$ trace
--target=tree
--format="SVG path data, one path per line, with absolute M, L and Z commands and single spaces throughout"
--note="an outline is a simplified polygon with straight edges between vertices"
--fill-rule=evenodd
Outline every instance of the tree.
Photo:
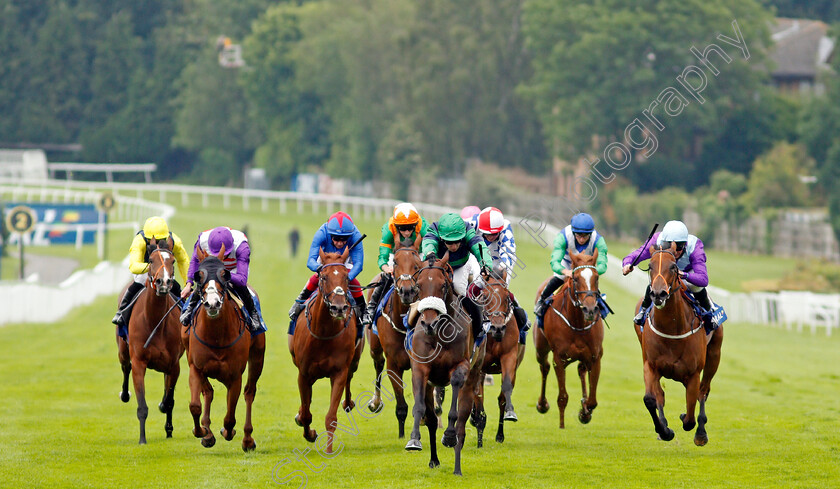
M 753 198 L 756 208 L 802 207 L 813 203 L 808 187 L 800 180 L 800 176 L 808 176 L 813 175 L 815 165 L 813 159 L 809 157 L 803 146 L 782 142 L 774 146 L 773 149 L 756 160 L 749 178 L 748 188 Z

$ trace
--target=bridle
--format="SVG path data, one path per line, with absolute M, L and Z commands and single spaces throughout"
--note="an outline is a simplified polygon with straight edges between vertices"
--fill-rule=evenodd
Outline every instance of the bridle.
M 330 300 L 333 295 L 338 296 L 346 297 L 347 292 L 340 286 L 338 286 L 328 293 L 323 292 L 326 280 L 326 276 L 324 275 L 324 271 L 327 267 L 334 266 L 345 266 L 345 264 L 341 262 L 324 264 L 323 264 L 319 273 L 319 281 L 318 288 L 326 305 L 331 308 L 337 308 Z M 349 283 L 348 285 L 348 291 L 349 289 Z
M 410 289 L 411 291 L 411 297 L 416 297 L 419 293 L 419 288 L 415 276 L 419 270 L 412 275 L 406 274 L 402 274 L 398 277 L 393 275 L 394 285 L 399 290 L 399 282 L 409 281 L 411 285 Z M 420 258 L 419 252 L 415 249 L 411 247 L 403 247 L 394 251 L 395 260 L 396 262 L 396 254 L 402 251 L 408 252 L 413 254 Z
M 578 291 L 576 288 L 576 281 L 574 277 L 574 273 L 582 269 L 593 269 L 597 275 L 597 268 L 592 265 L 582 265 L 575 267 L 572 271 L 571 284 L 572 304 L 579 308 L 582 306 L 582 300 L 591 296 L 595 297 L 596 301 L 600 296 L 600 291 L 590 289 Z M 583 298 L 579 300 L 579 294 L 584 294 Z
M 681 289 L 678 285 L 680 280 L 679 273 L 675 273 L 675 279 L 669 282 L 666 278 L 662 268 L 662 264 L 660 259 L 660 265 L 654 276 L 653 274 L 653 270 L 649 267 L 650 276 L 650 280 L 649 284 L 652 288 L 653 281 L 657 278 L 661 276 L 665 282 L 667 295 L 665 301 L 666 301 L 672 296 L 675 291 Z M 677 257 L 672 251 L 665 249 L 667 250 L 655 250 L 651 255 L 651 259 L 658 254 L 662 253 L 666 253 L 672 256 L 674 260 L 669 269 L 677 268 Z
M 505 297 L 503 300 L 505 307 L 491 312 L 485 312 L 485 316 L 490 320 L 492 325 L 502 329 L 504 329 L 513 316 L 513 309 L 510 297 L 510 293 L 506 285 L 501 282 L 497 282 L 493 283 L 486 283 L 486 288 L 501 288 L 503 292 L 500 296 Z M 492 318 L 501 317 L 502 321 L 497 323 L 492 321 Z
M 156 248 L 150 252 L 149 257 L 149 279 L 151 284 L 151 288 L 157 293 L 157 289 L 156 282 L 159 277 L 161 273 L 166 271 L 166 263 L 165 259 L 161 255 L 161 266 L 156 269 L 157 270 L 152 271 L 152 257 L 156 254 L 160 255 L 164 251 L 171 255 L 172 253 L 167 249 Z M 173 269 L 174 272 L 174 266 Z

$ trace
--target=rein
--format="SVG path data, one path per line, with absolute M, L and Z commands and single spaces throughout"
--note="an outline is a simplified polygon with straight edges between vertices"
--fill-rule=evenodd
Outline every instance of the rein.
M 572 305 L 578 308 L 581 308 L 581 301 L 577 299 L 578 294 L 585 294 L 585 297 L 592 296 L 598 297 L 600 295 L 598 290 L 589 290 L 577 291 L 576 289 L 574 277 L 569 278 L 571 285 L 568 284 L 565 286 L 569 292 L 568 294 L 563 294 L 563 302 L 562 309 L 568 296 L 571 300 Z M 582 328 L 573 327 L 566 316 L 555 308 L 552 303 L 551 308 L 567 325 L 571 330 L 578 332 L 584 332 L 592 328 L 597 322 L 600 314 L 596 315 L 596 318 L 589 324 Z M 572 274 L 578 270 L 587 268 L 596 269 L 596 267 L 591 265 L 583 265 L 573 268 Z
M 222 346 L 210 344 L 198 336 L 195 321 L 190 329 L 193 336 L 203 345 L 209 348 L 218 350 L 230 348 L 236 344 L 243 336 L 246 328 L 243 320 L 237 315 L 237 319 L 240 325 L 239 335 L 229 344 Z M 222 298 L 223 303 L 225 298 L 225 297 L 230 294 L 225 283 L 220 282 L 222 290 L 214 289 Z M 198 288 L 197 292 L 199 295 L 199 302 L 196 306 L 197 308 L 206 302 L 205 295 L 206 292 L 202 286 Z
M 513 316 L 514 309 L 513 308 L 509 298 L 510 294 L 508 289 L 505 284 L 501 283 L 488 283 L 486 287 L 493 287 L 502 288 L 504 292 L 508 295 L 508 306 L 507 308 L 508 312 L 506 316 L 504 311 L 494 311 L 489 313 L 485 313 L 485 315 L 488 319 L 495 317 L 504 317 L 503 322 L 499 325 L 505 326 L 509 323 Z
M 661 332 L 655 328 L 652 317 L 652 313 L 647 316 L 647 322 L 652 332 L 663 338 L 677 340 L 686 338 L 699 331 L 702 327 L 702 321 L 700 321 L 697 327 L 689 330 L 688 332 L 678 335 L 673 335 Z M 680 279 L 679 274 L 677 274 L 675 280 L 670 283 L 665 279 L 665 274 L 662 272 L 661 261 L 660 266 L 656 276 L 651 277 L 650 284 L 657 278 L 661 276 L 666 283 L 668 294 L 666 298 L 666 301 L 671 298 L 674 292 L 682 289 L 676 285 Z M 655 250 L 651 256 L 652 257 L 659 253 L 667 253 L 674 258 L 674 264 L 676 264 L 677 259 L 675 254 L 669 250 Z
M 324 341 L 334 339 L 343 333 L 347 328 L 352 317 L 352 311 L 348 313 L 343 326 L 336 334 L 328 336 L 321 336 L 315 333 L 311 327 L 311 315 L 310 310 L 315 301 L 314 297 L 306 306 L 304 311 L 306 319 L 307 329 L 310 335 L 316 339 Z M 336 292 L 335 289 L 328 294 L 324 294 L 321 288 L 325 278 L 319 273 L 319 280 L 318 291 L 321 295 L 324 303 L 329 309 L 332 305 L 328 298 L 333 295 L 346 295 L 342 288 L 341 292 Z M 321 272 L 325 268 L 331 266 L 344 266 L 345 264 L 341 262 L 336 263 L 330 263 L 322 265 Z M 363 287 L 363 289 L 373 286 L 369 283 L 368 286 Z M 349 284 L 348 286 L 348 293 L 349 291 Z
M 661 260 L 660 262 L 659 271 L 658 269 L 655 276 L 651 276 L 649 284 L 651 287 L 653 282 L 657 277 L 662 277 L 666 284 L 667 290 L 667 295 L 666 300 L 670 298 L 673 294 L 674 290 L 679 290 L 679 286 L 674 289 L 678 281 L 680 280 L 679 273 L 676 274 L 676 279 L 670 282 L 665 278 L 665 275 L 662 271 Z M 651 258 L 656 255 L 660 253 L 666 253 L 670 255 L 674 258 L 674 264 L 676 267 L 677 259 L 675 254 L 669 250 L 656 250 L 652 253 Z

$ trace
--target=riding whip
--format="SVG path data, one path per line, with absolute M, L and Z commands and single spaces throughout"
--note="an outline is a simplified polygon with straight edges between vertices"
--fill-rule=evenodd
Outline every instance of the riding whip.
M 180 300 L 174 302 L 173 307 L 170 307 L 156 326 L 152 331 L 143 346 L 144 349 L 146 349 L 162 323 L 174 307 L 177 306 Z
M 642 249 L 643 250 L 647 248 L 649 242 L 655 233 L 656 229 L 657 229 L 659 224 L 655 223 Z M 631 267 L 635 267 L 636 264 L 640 261 L 639 259 L 643 253 L 639 253 L 636 258 L 630 265 Z

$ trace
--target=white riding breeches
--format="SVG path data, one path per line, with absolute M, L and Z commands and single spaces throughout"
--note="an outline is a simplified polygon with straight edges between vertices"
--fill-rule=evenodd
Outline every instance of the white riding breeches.
M 480 266 L 474 255 L 470 254 L 466 263 L 462 266 L 454 270 L 453 275 L 453 283 L 456 293 L 460 296 L 465 296 L 469 281 L 471 275 L 474 279 L 472 280 L 480 286 L 484 286 L 480 271 Z

